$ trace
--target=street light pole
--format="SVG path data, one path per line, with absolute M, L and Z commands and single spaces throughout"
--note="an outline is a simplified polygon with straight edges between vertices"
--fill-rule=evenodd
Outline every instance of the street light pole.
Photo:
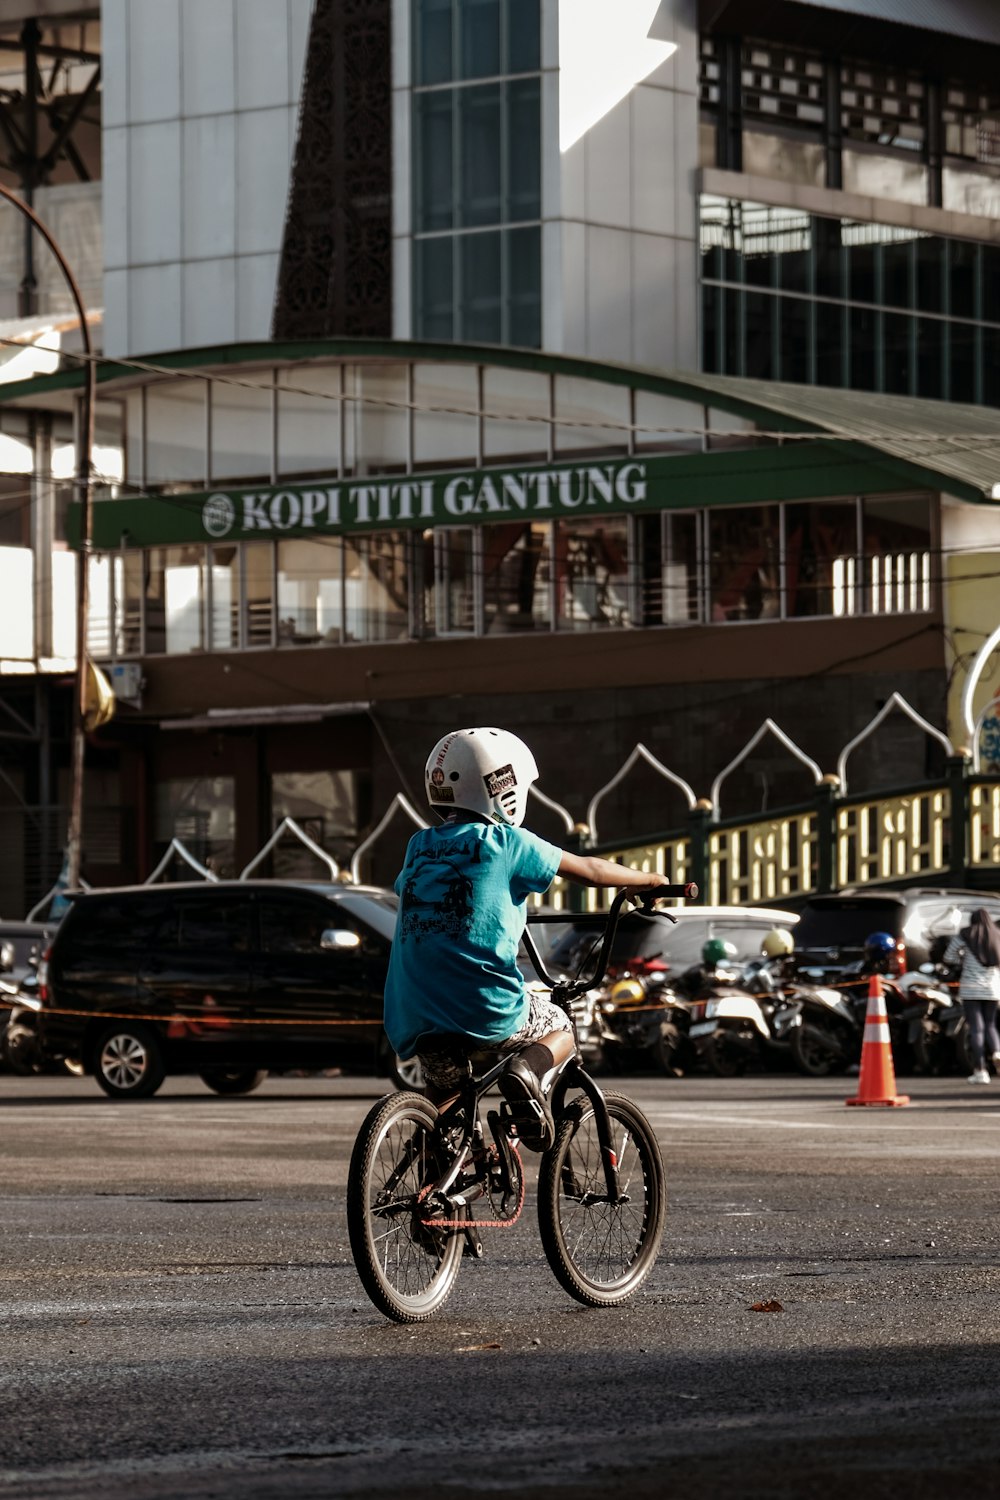
M 86 739 L 85 721 L 88 679 L 87 643 L 89 566 L 92 532 L 92 487 L 91 478 L 96 392 L 96 368 L 86 311 L 78 285 L 60 247 L 51 232 L 30 206 L 4 185 L 0 184 L 0 195 L 14 206 L 42 237 L 53 254 L 64 276 L 78 315 L 85 358 L 84 394 L 77 438 L 77 464 L 75 485 L 81 520 L 77 570 L 76 669 L 71 764 L 71 803 L 67 842 L 67 883 L 71 890 L 79 885 L 82 841 L 84 766 Z

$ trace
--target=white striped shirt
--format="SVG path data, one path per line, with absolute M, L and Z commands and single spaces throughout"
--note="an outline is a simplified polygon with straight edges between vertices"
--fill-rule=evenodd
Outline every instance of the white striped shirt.
M 983 966 L 968 948 L 959 934 L 950 940 L 942 961 L 947 964 L 961 960 L 962 965 L 959 987 L 959 999 L 964 1000 L 1000 1000 L 1000 966 Z

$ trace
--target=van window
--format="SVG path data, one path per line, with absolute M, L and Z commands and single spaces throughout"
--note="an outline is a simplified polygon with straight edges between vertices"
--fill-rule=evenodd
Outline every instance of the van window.
M 794 931 L 795 948 L 851 946 L 861 948 L 872 932 L 886 931 L 895 936 L 899 936 L 903 906 L 898 902 L 865 901 L 856 903 L 807 905 Z
M 273 954 L 302 954 L 317 955 L 322 951 L 320 941 L 323 932 L 329 928 L 354 928 L 354 924 L 340 917 L 339 913 L 326 903 L 265 898 L 260 904 L 262 951 Z
M 99 951 L 106 954 L 115 950 L 145 948 L 151 944 L 165 913 L 166 903 L 162 897 L 114 897 L 86 898 L 75 901 L 63 925 L 67 940 L 59 944 L 83 952 Z
M 210 949 L 225 953 L 244 953 L 250 950 L 250 904 L 246 899 L 178 902 L 173 914 L 173 921 L 165 925 L 165 931 L 161 939 L 164 945 L 183 949 Z

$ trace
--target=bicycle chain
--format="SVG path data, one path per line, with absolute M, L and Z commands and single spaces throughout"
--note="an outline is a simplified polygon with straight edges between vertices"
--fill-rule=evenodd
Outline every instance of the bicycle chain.
M 465 1229 L 473 1225 L 479 1229 L 505 1228 L 510 1227 L 519 1219 L 525 1201 L 526 1185 L 523 1161 L 516 1145 L 511 1143 L 510 1148 L 517 1161 L 520 1181 L 520 1191 L 516 1210 L 512 1217 L 500 1220 L 479 1220 L 471 1217 L 460 1219 L 420 1219 L 421 1226 L 428 1228 L 446 1228 Z M 432 1186 L 421 1190 L 418 1201 L 432 1191 Z

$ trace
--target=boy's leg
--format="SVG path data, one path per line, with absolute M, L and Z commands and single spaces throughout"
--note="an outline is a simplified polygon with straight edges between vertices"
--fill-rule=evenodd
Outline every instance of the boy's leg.
M 574 1054 L 575 1046 L 572 1029 L 561 1029 L 547 1033 L 536 1042 L 532 1042 L 520 1052 L 520 1059 L 527 1064 L 546 1087 L 548 1080 L 548 1075 L 558 1068 Z
M 503 1043 L 500 1049 L 502 1054 L 513 1051 L 518 1054 L 500 1081 L 500 1089 L 511 1106 L 523 1143 L 532 1149 L 545 1150 L 554 1141 L 554 1124 L 546 1096 L 558 1072 L 576 1051 L 571 1019 L 547 998 L 531 994 L 528 1020 L 516 1034 Z

